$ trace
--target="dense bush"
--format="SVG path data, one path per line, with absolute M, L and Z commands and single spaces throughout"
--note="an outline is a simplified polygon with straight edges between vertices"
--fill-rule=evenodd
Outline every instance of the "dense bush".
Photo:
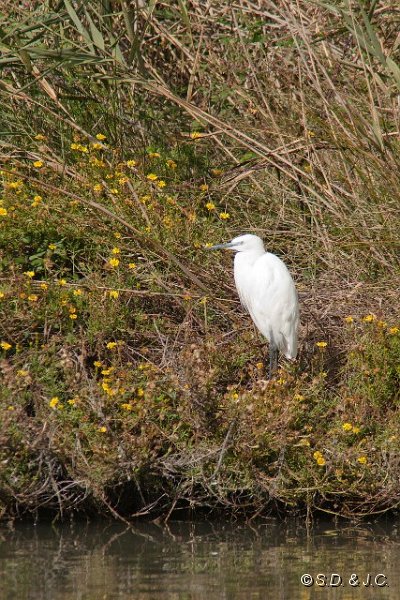
M 374 4 L 367 14 L 359 4 L 311 5 L 268 2 L 258 11 L 247 1 L 234 8 L 226 1 L 208 11 L 196 2 L 159 3 L 138 9 L 118 3 L 65 3 L 32 2 L 29 10 L 10 3 L 2 19 L 2 70 L 0 244 L 0 461 L 0 501 L 4 515 L 45 507 L 64 512 L 96 508 L 126 515 L 168 512 L 177 506 L 222 507 L 254 513 L 276 508 L 314 508 L 347 515 L 371 514 L 398 506 L 400 389 L 399 278 L 399 72 L 396 62 L 396 3 L 381 10 Z M 301 306 L 300 354 L 296 364 L 282 363 L 276 379 L 264 381 L 265 346 L 239 306 L 233 286 L 230 257 L 206 252 L 208 245 L 247 230 L 263 236 L 268 249 L 284 257 L 296 280 Z

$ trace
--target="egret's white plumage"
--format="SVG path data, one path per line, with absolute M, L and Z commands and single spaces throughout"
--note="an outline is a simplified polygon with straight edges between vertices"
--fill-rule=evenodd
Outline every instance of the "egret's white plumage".
M 237 290 L 242 304 L 248 311 L 259 331 L 268 339 L 270 346 L 270 376 L 274 367 L 277 351 L 281 352 L 289 359 L 295 358 L 297 353 L 297 334 L 299 319 L 298 301 L 297 294 L 293 280 L 286 266 L 280 258 L 273 254 L 265 251 L 262 240 L 257 236 L 249 234 L 236 237 L 230 242 L 214 246 L 210 249 L 226 248 L 236 252 L 234 263 L 234 277 Z

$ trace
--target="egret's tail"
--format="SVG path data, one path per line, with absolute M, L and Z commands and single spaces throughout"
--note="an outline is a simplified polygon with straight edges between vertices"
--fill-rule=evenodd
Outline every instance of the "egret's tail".
M 295 333 L 291 335 L 290 339 L 285 338 L 283 335 L 281 341 L 282 343 L 279 349 L 284 355 L 287 359 L 291 360 L 296 358 L 297 354 L 297 345 L 298 347 L 297 338 L 297 334 Z

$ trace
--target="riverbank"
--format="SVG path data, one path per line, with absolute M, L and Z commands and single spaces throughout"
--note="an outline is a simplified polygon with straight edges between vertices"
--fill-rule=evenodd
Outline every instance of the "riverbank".
M 42 3 L 33 3 L 29 13 L 11 5 L 4 23 L 5 39 L 1 160 L 0 269 L 0 512 L 6 518 L 49 508 L 64 517 L 73 512 L 107 513 L 126 520 L 138 515 L 167 517 L 175 508 L 220 509 L 248 514 L 322 511 L 352 517 L 376 514 L 398 507 L 400 398 L 399 247 L 399 112 L 393 11 L 365 14 L 360 7 L 321 9 L 304 4 L 288 12 L 284 3 L 272 3 L 262 20 L 250 3 L 245 10 L 223 3 L 205 16 L 200 5 L 191 4 L 188 12 L 158 4 L 151 13 L 90 14 L 68 5 L 58 13 L 46 14 Z M 241 309 L 233 285 L 231 256 L 206 253 L 206 246 L 248 231 L 256 233 L 289 265 L 299 291 L 301 318 L 299 359 L 294 363 L 283 363 L 275 380 L 264 380 L 265 345 Z M 394 58 L 378 53 L 383 38 Z

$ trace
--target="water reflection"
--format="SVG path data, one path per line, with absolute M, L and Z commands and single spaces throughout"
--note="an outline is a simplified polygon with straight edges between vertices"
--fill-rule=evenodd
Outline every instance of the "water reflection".
M 133 598 L 148 600 L 159 598 L 170 600 L 257 599 L 346 599 L 365 598 L 398 600 L 400 596 L 400 574 L 397 566 L 400 560 L 400 541 L 396 522 L 359 527 L 327 524 L 316 526 L 309 537 L 302 523 L 291 521 L 284 524 L 273 521 L 250 527 L 244 524 L 175 521 L 164 527 L 149 523 L 141 523 L 132 528 L 109 522 L 86 523 L 75 522 L 70 525 L 18 523 L 13 530 L 3 526 L 0 530 L 0 600 L 125 600 Z M 303 586 L 300 580 L 301 574 L 309 574 L 314 578 L 323 573 L 335 585 L 342 576 L 342 585 L 335 587 Z M 351 574 L 357 574 L 360 586 L 352 587 L 349 583 Z M 377 574 L 386 575 L 388 586 L 377 587 L 385 582 L 382 577 L 375 580 Z M 365 588 L 368 573 L 372 575 L 371 585 Z

